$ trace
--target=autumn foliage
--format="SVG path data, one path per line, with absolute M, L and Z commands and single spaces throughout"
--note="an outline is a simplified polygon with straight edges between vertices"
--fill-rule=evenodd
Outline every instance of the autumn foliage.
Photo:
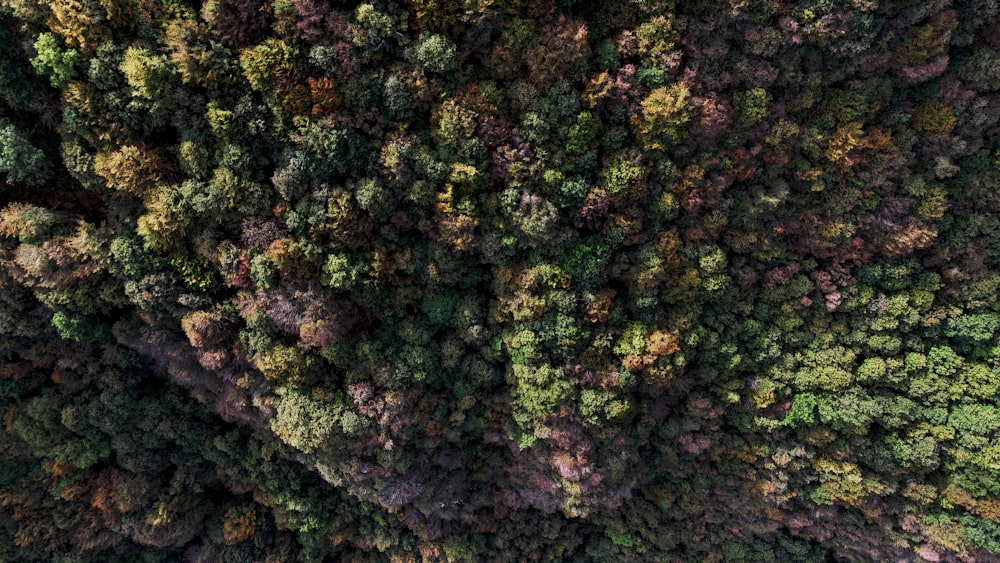
M 0 561 L 991 561 L 1000 559 L 1000 65 L 1000 11 L 995 2 L 523 0 L 220 0 L 167 2 L 119 0 L 0 1 Z

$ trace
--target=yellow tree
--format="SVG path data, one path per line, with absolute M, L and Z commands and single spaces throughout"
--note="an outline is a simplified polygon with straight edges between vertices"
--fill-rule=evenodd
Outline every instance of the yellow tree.
M 669 86 L 663 86 L 652 91 L 641 103 L 641 117 L 635 119 L 634 124 L 637 128 L 640 137 L 646 150 L 664 150 L 671 144 L 687 137 L 687 126 L 690 120 L 690 91 L 684 83 L 676 83 Z

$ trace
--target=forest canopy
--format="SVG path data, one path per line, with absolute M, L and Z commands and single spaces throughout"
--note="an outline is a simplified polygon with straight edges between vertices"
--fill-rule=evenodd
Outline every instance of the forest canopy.
M 996 0 L 371 0 L 0 0 L 0 561 L 255 561 L 984 561 L 1000 559 L 1000 7 Z

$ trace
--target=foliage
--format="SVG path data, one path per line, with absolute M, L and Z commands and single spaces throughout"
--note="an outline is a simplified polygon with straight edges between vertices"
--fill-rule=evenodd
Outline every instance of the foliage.
M 5 174 L 10 183 L 23 183 L 29 185 L 40 185 L 51 177 L 51 166 L 44 153 L 33 145 L 29 139 L 22 134 L 9 122 L 0 117 L 0 172 Z
M 994 2 L 558 1 L 496 0 L 262 1 L 0 0 L 0 469 L 0 561 L 989 561 L 1000 555 L 1000 273 L 999 10 Z
M 75 77 L 76 67 L 80 61 L 80 54 L 72 49 L 61 50 L 58 38 L 53 33 L 41 33 L 33 45 L 38 55 L 30 61 L 32 65 L 40 74 L 48 75 L 51 85 L 56 88 L 63 88 Z

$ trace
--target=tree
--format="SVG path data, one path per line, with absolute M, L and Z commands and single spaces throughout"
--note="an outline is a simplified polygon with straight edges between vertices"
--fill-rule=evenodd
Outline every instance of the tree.
M 528 417 L 521 426 L 530 430 L 534 424 L 539 424 L 555 413 L 559 407 L 573 404 L 574 398 L 574 389 L 563 371 L 548 365 L 533 365 L 514 363 L 508 375 L 508 381 L 514 385 L 515 406 Z
M 329 445 L 331 440 L 340 425 L 340 410 L 328 404 L 314 400 L 305 394 L 295 391 L 287 391 L 281 399 L 275 416 L 271 422 L 271 428 L 284 442 L 306 453 L 312 453 Z
M 48 75 L 51 85 L 56 88 L 62 88 L 76 76 L 77 67 L 81 61 L 79 52 L 73 49 L 62 50 L 58 39 L 53 33 L 41 33 L 33 45 L 38 55 L 30 61 L 32 65 L 40 74 Z
M 94 158 L 93 165 L 94 173 L 103 179 L 109 188 L 123 191 L 134 196 L 142 196 L 153 193 L 158 187 L 164 173 L 167 169 L 167 164 L 156 151 L 148 147 L 133 145 L 120 146 L 117 150 L 99 152 Z
M 442 35 L 423 35 L 416 47 L 416 59 L 419 65 L 427 71 L 442 74 L 455 70 L 457 66 L 455 44 Z
M 248 0 L 210 0 L 201 5 L 201 13 L 202 19 L 210 24 L 212 33 L 233 48 L 238 50 L 261 41 L 270 30 L 274 20 L 273 4 L 270 0 L 259 2 Z
M 676 83 L 670 86 L 664 86 L 654 89 L 641 103 L 641 118 L 637 119 L 636 123 L 639 135 L 646 150 L 662 150 L 686 137 L 687 133 L 687 126 L 690 120 L 690 91 L 687 86 L 682 83 Z
M 178 76 L 176 68 L 164 55 L 157 54 L 148 49 L 137 47 L 130 47 L 125 51 L 120 68 L 128 84 L 134 89 L 138 96 L 151 101 L 165 103 L 175 87 Z
M 14 422 L 14 429 L 33 449 L 37 455 L 83 468 L 90 467 L 110 455 L 110 444 L 105 435 L 98 433 L 92 438 L 82 436 L 68 429 L 63 423 L 62 413 L 67 403 L 52 390 L 27 402 L 23 410 Z
M 811 393 L 801 393 L 796 395 L 793 399 L 790 410 L 782 422 L 787 425 L 793 428 L 804 426 L 812 425 L 815 420 L 816 397 Z
M 306 385 L 312 383 L 316 377 L 319 367 L 317 360 L 308 352 L 297 346 L 276 345 L 258 355 L 254 362 L 268 379 L 274 380 L 281 384 L 300 385 Z
M 363 179 L 355 186 L 354 195 L 360 208 L 368 212 L 373 217 L 379 219 L 384 219 L 392 210 L 395 204 L 393 192 L 382 185 L 378 180 L 372 179 Z
M 443 33 L 452 37 L 458 37 L 463 26 L 464 5 L 457 0 L 412 0 L 407 3 L 413 6 L 409 11 L 416 30 L 422 33 L 428 31 L 435 33 Z
M 70 315 L 60 311 L 53 314 L 52 323 L 56 328 L 62 338 L 70 340 L 80 341 L 86 339 L 92 339 L 98 336 L 98 328 L 96 327 L 84 317 L 77 315 Z
M 557 81 L 564 79 L 576 79 L 572 72 L 579 62 L 589 54 L 587 27 L 582 19 L 570 19 L 561 14 L 542 28 L 539 33 L 539 44 L 527 50 L 522 60 L 527 64 L 529 80 L 537 87 L 544 89 L 549 87 Z
M 829 425 L 836 430 L 859 430 L 867 428 L 882 415 L 881 405 L 862 390 L 855 387 L 834 397 L 823 397 L 817 401 L 818 412 L 820 421 Z
M 181 320 L 181 327 L 192 346 L 200 348 L 213 348 L 221 345 L 230 334 L 225 322 L 225 317 L 222 311 L 214 310 L 212 311 L 193 311 L 186 314 Z
M 646 171 L 638 162 L 640 157 L 617 151 L 610 155 L 606 164 L 600 173 L 602 186 L 611 197 L 619 197 L 633 195 L 645 188 Z
M 335 81 L 327 77 L 316 79 L 311 77 L 307 79 L 313 104 L 311 112 L 313 116 L 321 117 L 327 115 L 340 108 L 343 99 Z
M 559 224 L 559 213 L 555 205 L 543 198 L 525 193 L 521 199 L 521 204 L 513 216 L 514 225 L 526 236 L 526 242 L 533 246 L 539 245 L 542 241 L 550 239 L 555 235 L 556 228 Z
M 993 313 L 982 313 L 949 318 L 946 324 L 945 334 L 949 337 L 962 341 L 974 343 L 984 343 L 992 340 L 997 331 L 1000 330 L 1000 315 Z
M 363 173 L 369 164 L 367 148 L 360 137 L 345 129 L 339 129 L 327 122 L 315 122 L 300 131 L 300 140 L 301 146 L 311 153 L 317 166 L 316 173 L 321 175 L 330 173 L 342 176 L 352 176 L 356 177 Z
M 770 101 L 770 97 L 766 90 L 758 87 L 747 91 L 738 97 L 737 107 L 738 111 L 737 125 L 748 127 L 754 125 L 763 119 L 768 115 L 768 105 Z
M 225 514 L 225 522 L 223 526 L 223 536 L 227 545 L 233 545 L 248 540 L 252 538 L 257 527 L 257 515 L 253 506 L 235 506 L 228 509 Z
M 18 131 L 14 126 L 4 119 L 0 117 L 0 172 L 6 175 L 9 181 L 35 186 L 45 183 L 51 176 L 51 165 L 43 152 L 31 144 L 30 140 Z
M 353 289 L 361 282 L 361 277 L 363 270 L 362 266 L 354 262 L 349 256 L 342 254 L 330 254 L 327 258 L 323 269 L 325 277 L 323 283 L 331 288 L 346 291 Z
M 97 48 L 111 38 L 111 30 L 107 24 L 108 10 L 99 3 L 86 0 L 58 0 L 50 3 L 51 17 L 45 21 L 51 31 L 61 36 L 70 48 L 78 50 L 85 57 L 92 55 Z M 108 7 L 115 5 L 109 2 Z
M 167 23 L 163 35 L 163 41 L 169 50 L 169 59 L 176 67 L 183 84 L 200 84 L 212 90 L 220 86 L 229 78 L 231 70 L 231 53 L 223 46 L 207 40 L 207 31 L 203 25 L 188 19 L 177 19 Z
M 294 72 L 293 64 L 298 55 L 298 51 L 280 39 L 268 39 L 262 43 L 242 51 L 239 60 L 243 74 L 253 90 L 267 92 L 274 89 L 277 82 Z
M 655 68 L 669 68 L 672 64 L 676 42 L 680 38 L 677 32 L 673 27 L 674 21 L 673 14 L 666 16 L 660 15 L 642 23 L 635 30 L 635 36 L 638 41 L 638 50 L 641 55 L 644 66 Z
M 354 8 L 354 23 L 350 24 L 350 35 L 352 43 L 359 49 L 365 59 L 376 59 L 394 50 L 398 43 L 400 37 L 404 37 L 401 32 L 405 29 L 405 23 L 400 21 L 392 15 L 379 11 L 373 4 L 363 3 Z

